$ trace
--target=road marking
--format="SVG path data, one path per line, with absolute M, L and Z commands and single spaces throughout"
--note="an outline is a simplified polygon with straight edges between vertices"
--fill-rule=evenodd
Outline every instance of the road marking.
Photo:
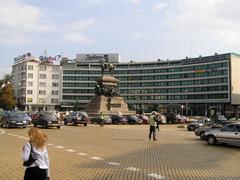
M 92 159 L 99 160 L 103 160 L 103 158 L 99 157 L 91 157 Z
M 148 174 L 146 175 L 154 178 L 157 179 L 165 179 L 165 177 L 155 173 L 149 173 L 151 174 Z
M 2 129 L 0 129 L 0 135 L 5 133 L 6 132 Z
M 88 155 L 89 154 L 83 153 L 76 153 L 79 155 L 84 156 Z
M 49 146 L 51 146 L 55 144 L 48 143 Z
M 66 151 L 71 152 L 75 152 L 77 151 L 72 149 L 68 149 Z
M 19 138 L 24 139 L 26 138 L 22 136 L 18 136 Z
M 140 169 L 132 167 L 128 167 L 124 169 L 126 169 L 132 171 L 140 171 Z
M 116 162 L 108 162 L 109 165 L 118 166 L 122 165 L 121 164 Z
M 54 147 L 61 149 L 65 147 L 62 146 L 56 146 Z

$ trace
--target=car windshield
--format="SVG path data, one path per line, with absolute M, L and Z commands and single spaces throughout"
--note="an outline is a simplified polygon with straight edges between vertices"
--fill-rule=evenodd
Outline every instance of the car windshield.
M 228 119 L 224 118 L 226 117 L 222 115 L 218 115 L 218 119 L 220 120 L 224 120 L 223 121 Z

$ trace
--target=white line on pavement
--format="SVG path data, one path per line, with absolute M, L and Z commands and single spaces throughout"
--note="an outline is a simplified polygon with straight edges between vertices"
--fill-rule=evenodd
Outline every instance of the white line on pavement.
M 103 158 L 99 157 L 91 157 L 92 159 L 99 160 L 103 160 Z
M 121 164 L 116 162 L 108 162 L 109 165 L 118 166 L 122 165 Z
M 0 129 L 0 135 L 5 133 L 6 132 L 2 129 Z
M 88 155 L 89 154 L 83 153 L 76 153 L 79 155 L 84 156 Z
M 128 167 L 125 169 L 132 171 L 140 171 L 140 169 L 132 167 Z
M 148 174 L 146 175 L 154 178 L 157 179 L 165 179 L 165 177 L 155 173 L 149 173 L 151 174 Z
M 51 146 L 55 144 L 48 143 L 49 146 Z
M 68 149 L 66 151 L 71 152 L 75 152 L 77 151 L 72 149 Z
M 54 147 L 61 149 L 65 147 L 62 146 L 56 146 Z

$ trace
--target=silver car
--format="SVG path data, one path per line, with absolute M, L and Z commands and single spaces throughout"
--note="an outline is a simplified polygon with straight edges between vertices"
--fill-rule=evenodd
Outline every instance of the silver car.
M 236 122 L 238 123 L 232 123 L 227 125 L 220 129 L 211 130 L 206 132 L 205 131 L 204 138 L 208 143 L 208 144 L 213 145 L 218 143 L 221 144 L 221 143 L 235 145 L 240 145 L 240 122 Z

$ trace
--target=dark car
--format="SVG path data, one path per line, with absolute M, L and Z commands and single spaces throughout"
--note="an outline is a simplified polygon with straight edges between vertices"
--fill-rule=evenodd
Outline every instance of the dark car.
M 55 127 L 57 127 L 59 130 L 61 126 L 61 121 L 59 117 L 54 113 L 50 112 L 43 112 L 45 113 L 35 114 L 33 117 L 32 122 L 34 126 L 34 127 L 41 126 L 44 128 Z
M 207 123 L 212 124 L 211 120 L 209 118 L 203 117 L 205 118 L 202 118 L 195 120 L 187 125 L 187 129 L 190 131 L 193 131 L 198 128 L 204 126 L 204 124 L 209 124 Z
M 88 126 L 86 125 L 89 123 L 89 119 L 87 113 L 82 111 L 76 111 L 74 112 L 70 112 L 70 114 L 64 118 L 64 123 L 66 126 L 69 122 L 70 123 L 73 125 L 84 124 L 84 126 Z
M 127 116 L 128 124 L 142 124 L 143 122 L 143 120 L 138 118 L 137 116 L 133 115 L 129 115 Z
M 15 127 L 19 127 L 26 128 L 27 124 L 28 126 L 28 122 L 25 118 L 21 112 L 17 112 L 13 111 L 11 112 L 5 111 L 1 121 L 1 127 L 7 127 L 5 128 Z
M 232 123 L 227 125 L 220 129 L 216 129 L 210 130 L 204 133 L 204 138 L 208 143 L 208 144 L 212 145 L 217 144 L 228 144 L 235 145 L 239 146 L 240 144 L 240 122 L 235 122 L 237 123 Z
M 111 116 L 112 122 L 112 124 L 127 124 L 128 122 L 127 118 L 122 115 L 113 115 Z
M 194 132 L 196 136 L 200 136 L 200 140 L 201 139 L 203 140 L 204 138 L 204 133 L 210 130 L 215 129 L 220 129 L 226 125 L 231 123 L 238 122 L 236 121 L 221 121 L 223 122 L 219 122 L 212 124 L 208 125 L 204 125 L 203 127 L 196 128 Z
M 217 122 L 223 121 L 227 121 L 226 117 L 223 115 L 217 115 L 212 117 L 211 116 L 211 120 L 216 123 Z
M 104 115 L 104 121 L 103 119 L 105 125 L 106 124 L 111 124 L 112 122 L 112 120 L 110 116 L 108 115 Z M 93 124 L 100 124 L 100 119 L 98 115 L 94 117 L 90 120 Z

